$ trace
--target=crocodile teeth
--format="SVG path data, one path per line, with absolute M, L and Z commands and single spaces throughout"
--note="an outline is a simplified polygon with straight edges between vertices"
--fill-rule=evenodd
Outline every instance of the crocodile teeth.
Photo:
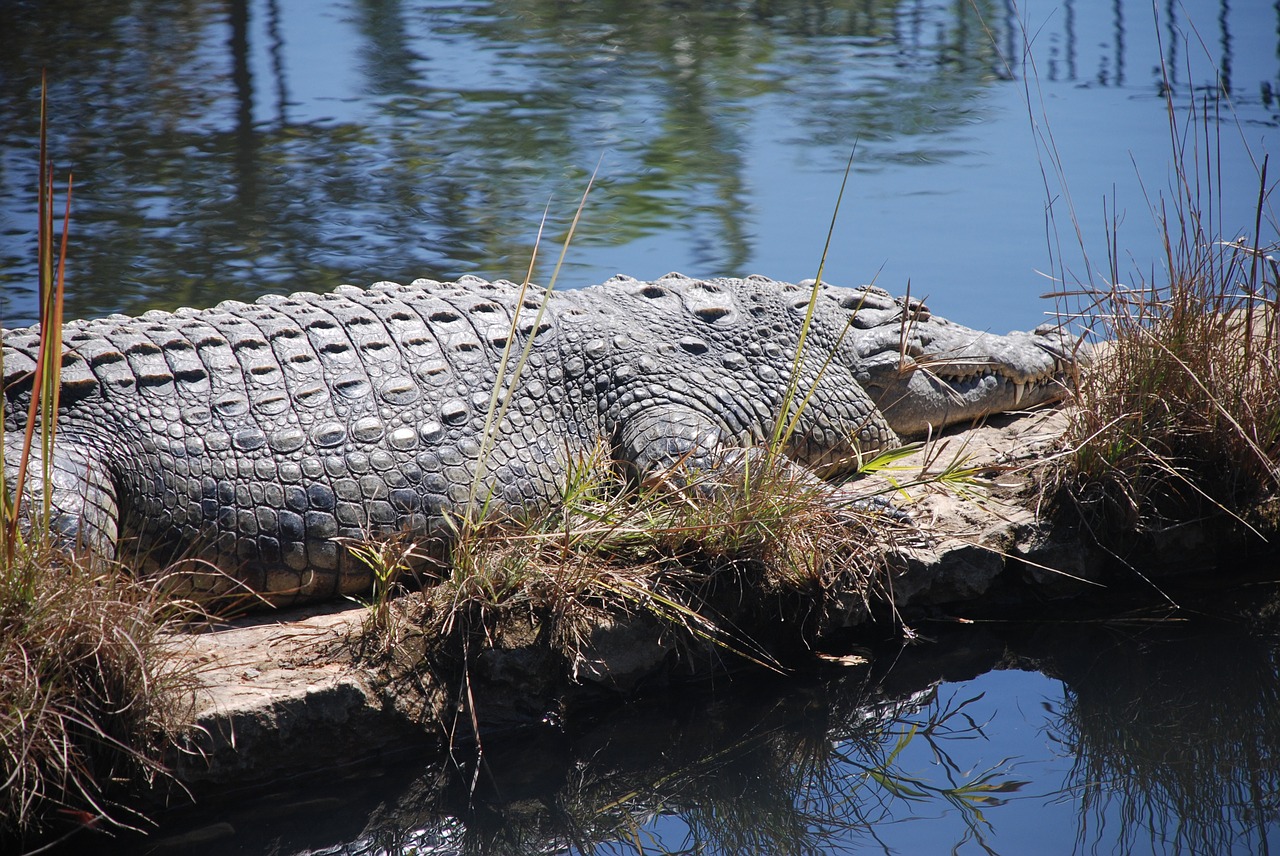
M 1014 386 L 1015 394 L 1014 402 L 1015 406 L 1021 401 L 1025 393 L 1026 383 L 1022 382 L 1015 382 Z

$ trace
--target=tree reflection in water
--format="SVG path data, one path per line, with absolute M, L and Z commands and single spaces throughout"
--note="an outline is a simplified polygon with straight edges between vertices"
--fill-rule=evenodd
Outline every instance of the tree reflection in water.
M 519 275 L 525 268 L 547 198 L 574 199 L 603 151 L 609 156 L 578 246 L 609 248 L 607 267 L 565 277 L 580 285 L 618 272 L 654 277 L 680 265 L 701 276 L 746 274 L 763 247 L 796 239 L 762 232 L 762 186 L 782 182 L 798 191 L 787 203 L 821 240 L 834 194 L 816 197 L 814 188 L 833 188 L 855 138 L 863 174 L 902 168 L 897 194 L 908 197 L 940 183 L 971 184 L 941 169 L 971 169 L 983 126 L 1004 109 L 993 100 L 1023 58 L 1016 4 L 846 0 L 692 3 L 529 0 L 448 4 L 375 0 L 321 5 L 277 0 L 188 0 L 155 12 L 123 0 L 6 4 L 0 43 L 0 214 L 10 222 L 0 254 L 0 306 L 10 327 L 33 317 L 30 221 L 39 69 L 49 68 L 54 162 L 78 176 L 77 232 L 67 310 L 72 317 L 190 305 L 389 278 Z M 1115 24 L 1069 5 L 1061 17 L 1036 7 L 1049 79 L 1117 86 L 1137 15 L 1150 16 L 1149 3 L 1115 3 Z M 922 236 L 904 236 L 900 255 L 918 255 Z M 859 275 L 871 277 L 884 249 L 866 246 L 872 257 Z M 815 172 L 825 178 L 800 188 L 790 177 Z M 1224 2 L 1221 59 L 1231 60 Z M 973 211 L 995 204 L 973 185 Z M 1167 26 L 1184 26 L 1184 12 L 1170 4 Z M 1025 189 L 1034 210 L 1043 207 L 1037 183 Z M 1143 54 L 1126 62 L 1148 68 L 1159 58 Z M 1092 69 L 1095 37 L 1107 44 Z M 816 251 L 803 265 L 804 276 L 816 269 Z M 567 222 L 571 202 L 554 210 Z

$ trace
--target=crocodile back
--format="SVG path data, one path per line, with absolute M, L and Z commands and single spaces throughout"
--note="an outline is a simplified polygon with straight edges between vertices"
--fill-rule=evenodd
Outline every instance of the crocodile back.
M 571 463 L 602 445 L 640 470 L 692 455 L 699 462 L 721 447 L 766 442 L 782 407 L 790 399 L 791 453 L 803 463 L 825 467 L 854 449 L 890 446 L 898 441 L 855 378 L 857 356 L 847 339 L 847 313 L 825 296 L 809 314 L 810 288 L 755 277 L 704 282 L 673 274 L 649 283 L 620 276 L 598 287 L 560 293 L 467 277 L 453 284 L 428 281 L 266 297 L 255 302 L 73 322 L 64 331 L 59 441 L 86 471 L 79 483 L 54 487 L 55 505 L 68 511 L 106 503 L 89 491 L 105 471 L 113 487 L 122 545 L 135 547 L 132 560 L 153 566 L 189 556 L 218 565 L 249 587 L 282 602 L 367 589 L 371 572 L 351 560 L 338 541 L 408 531 L 417 539 L 441 535 L 446 516 L 482 506 L 511 515 L 557 502 Z M 39 339 L 33 329 L 5 334 L 5 373 L 10 415 L 21 407 Z M 809 344 L 794 360 L 807 317 Z
M 378 284 L 368 289 L 343 287 L 332 293 L 265 297 L 251 304 L 229 301 L 208 309 L 73 322 L 64 331 L 62 442 L 89 449 L 117 482 L 124 537 L 133 538 L 150 566 L 190 554 L 228 569 L 258 592 L 295 592 L 302 598 L 368 587 L 368 569 L 348 567 L 334 536 L 363 537 L 407 529 L 426 534 L 444 514 L 491 495 L 503 510 L 550 502 L 579 432 L 559 423 L 544 403 L 511 402 L 483 484 L 475 484 L 482 436 L 504 341 L 510 333 L 519 290 L 514 285 L 473 280 L 456 283 Z M 13 414 L 23 403 L 22 380 L 35 365 L 38 330 L 6 334 L 6 377 Z M 531 295 L 516 337 L 533 335 L 540 348 L 535 364 L 545 363 L 541 339 L 554 339 L 549 322 L 532 331 L 537 296 Z

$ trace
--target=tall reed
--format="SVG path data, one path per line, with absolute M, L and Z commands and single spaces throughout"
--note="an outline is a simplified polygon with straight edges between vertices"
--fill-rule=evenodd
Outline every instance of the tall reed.
M 70 215 L 70 178 L 56 270 L 53 263 L 53 172 L 46 148 L 46 116 L 43 96 L 41 108 L 38 251 L 41 337 L 38 365 L 31 379 L 17 378 L 0 395 L 0 407 L 25 407 L 24 421 L 15 413 L 0 414 L 0 437 L 15 474 L 0 469 L 0 732 L 0 848 L 38 836 L 58 835 L 82 827 L 135 827 L 143 818 L 114 800 L 123 781 L 153 782 L 165 772 L 160 760 L 173 739 L 187 724 L 191 695 L 191 672 L 176 663 L 162 633 L 176 610 L 152 586 L 116 570 L 73 557 L 50 537 L 51 508 L 49 490 L 27 490 L 49 484 L 57 426 L 64 273 Z M 21 439 L 2 436 L 5 425 L 22 425 Z M 39 472 L 30 472 L 38 450 Z
M 1080 379 L 1068 439 L 1075 453 L 1063 459 L 1050 481 L 1059 495 L 1084 511 L 1092 524 L 1111 536 L 1216 515 L 1258 530 L 1275 529 L 1280 520 L 1280 406 L 1280 271 L 1272 254 L 1277 248 L 1263 243 L 1264 225 L 1275 235 L 1265 156 L 1259 166 L 1252 233 L 1227 241 L 1214 231 L 1222 222 L 1217 153 L 1221 150 L 1222 106 L 1217 100 L 1192 101 L 1184 121 L 1168 86 L 1166 98 L 1174 175 L 1169 195 L 1161 194 L 1151 203 L 1164 248 L 1164 274 L 1138 277 L 1136 286 L 1122 285 L 1116 231 L 1109 237 L 1109 284 L 1088 294 L 1093 305 L 1088 308 L 1099 342 L 1095 363 Z

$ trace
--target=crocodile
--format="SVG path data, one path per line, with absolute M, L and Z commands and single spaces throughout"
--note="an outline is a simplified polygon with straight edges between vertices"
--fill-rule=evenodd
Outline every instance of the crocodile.
M 711 468 L 730 452 L 769 443 L 780 409 L 789 401 L 794 424 L 783 451 L 795 468 L 829 477 L 853 456 L 896 447 L 907 437 L 1064 397 L 1076 357 L 1073 339 L 1053 325 L 1001 337 L 934 317 L 921 300 L 893 297 L 881 288 L 786 283 L 760 278 L 697 280 L 673 273 L 649 282 L 620 275 L 599 286 L 560 292 L 467 276 L 450 283 L 422 280 L 220 303 L 213 307 L 69 322 L 64 328 L 57 430 L 46 484 L 38 455 L 28 468 L 29 508 L 48 497 L 52 530 L 62 542 L 97 555 L 156 565 L 197 557 L 276 605 L 367 591 L 373 574 L 344 549 L 344 539 L 390 536 L 440 537 L 449 519 L 482 501 L 493 514 L 516 516 L 558 502 L 573 463 L 602 446 L 635 477 L 644 478 L 672 467 Z M 4 333 L 5 480 L 12 492 L 39 346 L 39 326 Z

